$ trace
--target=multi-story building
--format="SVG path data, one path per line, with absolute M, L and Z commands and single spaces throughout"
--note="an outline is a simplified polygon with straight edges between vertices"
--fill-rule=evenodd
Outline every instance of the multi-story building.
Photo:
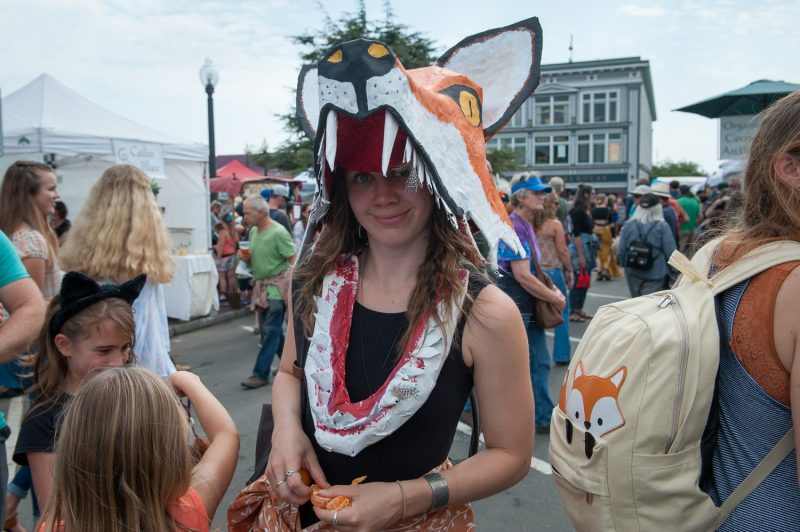
M 502 131 L 487 143 L 487 149 L 510 148 L 520 153 L 526 168 L 541 172 L 545 180 L 554 176 L 562 176 L 569 187 L 583 182 L 608 191 L 632 190 L 639 178 L 650 177 L 652 166 L 652 123 L 657 118 L 649 62 L 638 57 L 613 59 L 542 65 L 541 82 L 535 94 L 525 102 Z

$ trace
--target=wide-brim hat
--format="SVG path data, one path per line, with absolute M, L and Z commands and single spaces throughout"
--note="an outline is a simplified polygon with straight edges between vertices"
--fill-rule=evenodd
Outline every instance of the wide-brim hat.
M 651 191 L 653 195 L 661 197 L 671 198 L 669 186 L 667 183 L 658 182 L 651 185 Z
M 646 194 L 651 194 L 652 190 L 649 186 L 645 185 L 639 185 L 633 190 L 633 195 L 640 196 L 642 196 Z

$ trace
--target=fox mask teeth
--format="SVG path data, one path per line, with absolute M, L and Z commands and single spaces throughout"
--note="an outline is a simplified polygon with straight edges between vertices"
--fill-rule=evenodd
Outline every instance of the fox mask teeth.
M 417 185 L 427 188 L 434 198 L 436 206 L 444 210 L 452 226 L 458 229 L 458 219 L 448 203 L 439 192 L 439 187 L 430 179 L 431 173 L 423 157 L 420 156 L 411 139 L 411 134 L 407 134 L 402 157 L 402 163 L 412 162 L 412 172 L 417 176 Z M 319 150 L 320 157 L 324 156 L 324 160 L 330 170 L 334 168 L 337 154 L 337 130 L 339 122 L 336 109 L 329 110 L 325 119 L 325 129 L 321 138 Z M 388 175 L 390 158 L 400 126 L 390 111 L 385 111 L 381 166 L 383 175 Z M 321 165 L 318 178 L 320 182 L 324 182 L 325 165 Z M 329 199 L 327 189 L 324 193 L 325 200 Z
M 311 221 L 323 220 L 329 200 L 326 169 L 334 170 L 341 147 L 337 145 L 342 119 L 361 121 L 383 112 L 383 144 L 377 147 L 380 164 L 374 166 L 387 175 L 397 138 L 402 129 L 407 139 L 402 149 L 402 161 L 411 163 L 418 180 L 408 184 L 426 187 L 434 198 L 436 206 L 444 211 L 453 226 L 465 231 L 467 220 L 475 223 L 491 246 L 490 259 L 494 263 L 500 239 L 524 258 L 525 253 L 497 192 L 485 158 L 485 141 L 500 130 L 539 84 L 543 34 L 537 18 L 531 18 L 508 26 L 467 37 L 443 54 L 432 66 L 406 70 L 389 47 L 381 43 L 360 39 L 336 45 L 316 67 L 306 66 L 301 70 L 297 91 L 297 113 L 308 135 L 315 139 L 316 161 L 320 192 L 315 199 Z

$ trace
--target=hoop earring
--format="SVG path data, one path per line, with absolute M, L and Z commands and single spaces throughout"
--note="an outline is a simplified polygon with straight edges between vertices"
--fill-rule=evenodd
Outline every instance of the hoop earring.
M 363 239 L 363 227 L 359 222 L 357 230 L 357 235 L 358 239 Z

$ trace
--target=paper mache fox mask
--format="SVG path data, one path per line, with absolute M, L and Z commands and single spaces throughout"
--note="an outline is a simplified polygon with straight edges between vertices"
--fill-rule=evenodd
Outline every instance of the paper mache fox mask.
M 537 18 L 530 18 L 503 28 L 490 30 L 466 38 L 444 53 L 432 66 L 406 70 L 388 46 L 376 41 L 359 39 L 334 46 L 317 66 L 304 66 L 299 76 L 297 91 L 297 111 L 306 132 L 315 141 L 316 171 L 319 188 L 308 228 L 324 218 L 333 188 L 333 169 L 339 166 L 358 171 L 380 171 L 386 176 L 389 169 L 410 161 L 421 186 L 427 187 L 439 208 L 443 209 L 454 226 L 468 232 L 467 220 L 475 223 L 491 246 L 490 260 L 494 263 L 500 239 L 518 253 L 524 254 L 487 167 L 485 141 L 498 132 L 535 89 L 539 82 L 543 32 Z M 345 166 L 354 160 L 362 167 Z

